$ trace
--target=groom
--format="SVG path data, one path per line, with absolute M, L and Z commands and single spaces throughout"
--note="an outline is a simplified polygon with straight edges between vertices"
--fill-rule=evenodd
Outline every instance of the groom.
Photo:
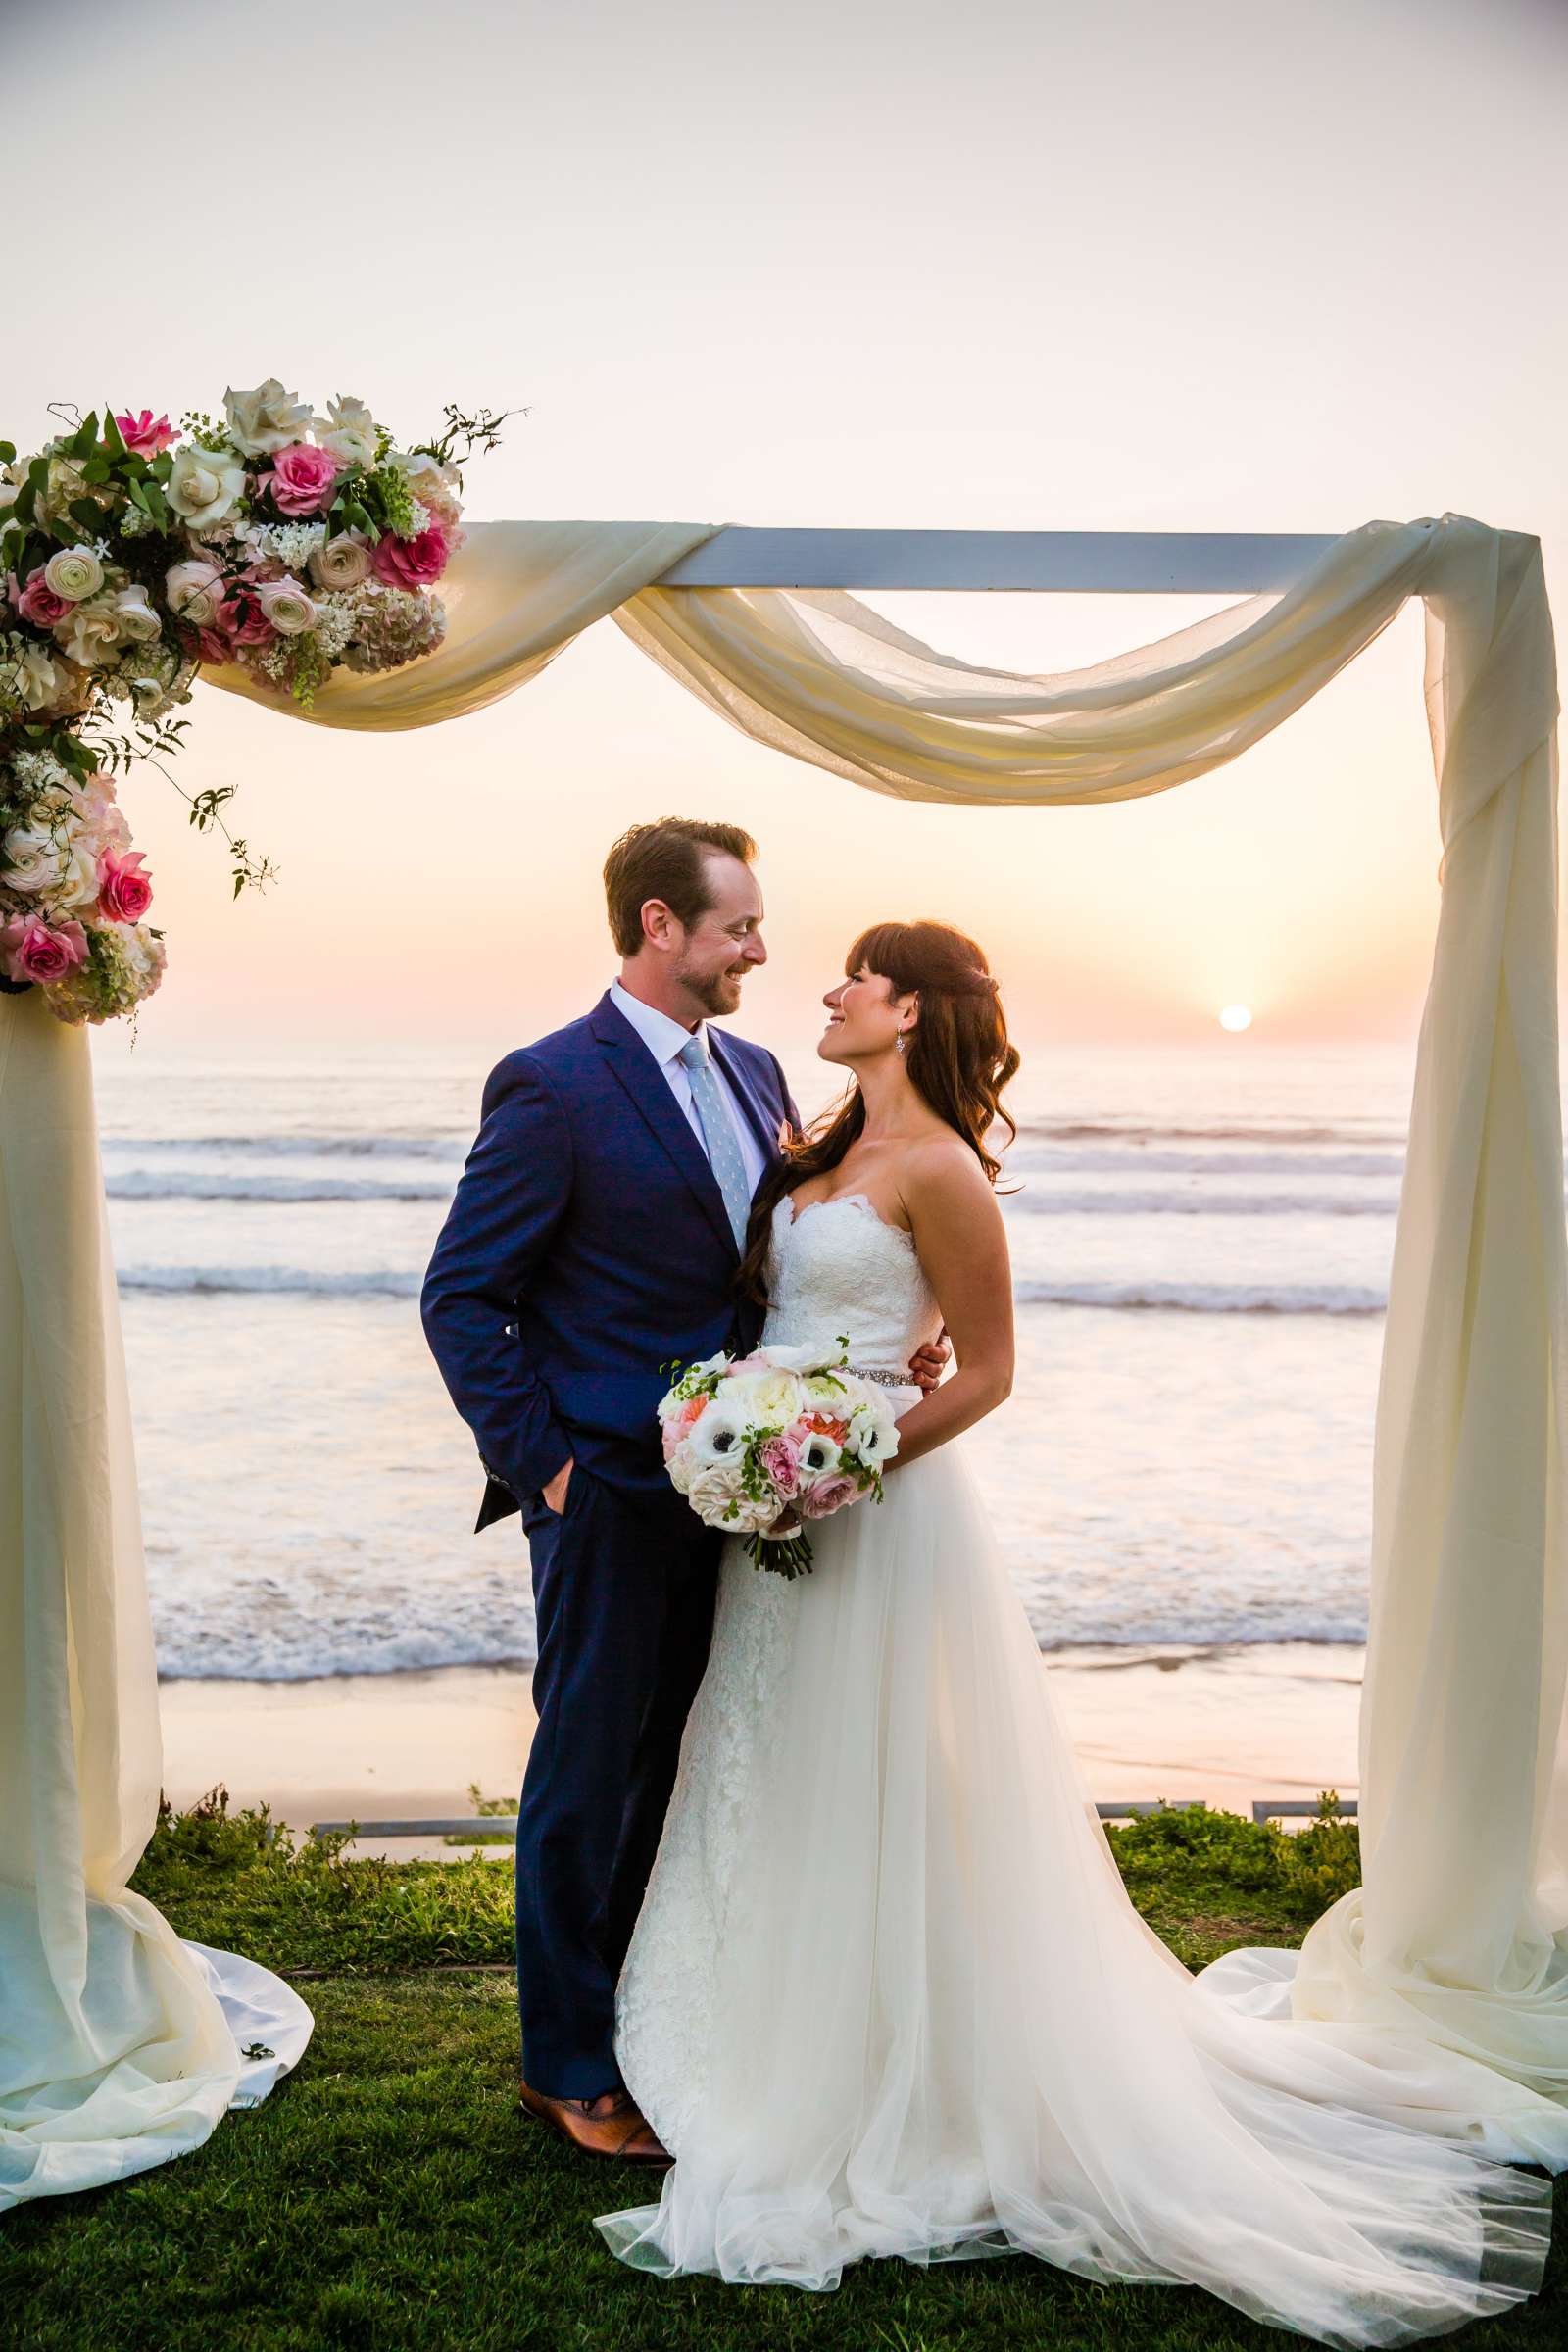
M 703 1526 L 664 1477 L 655 1412 L 672 1362 L 754 1346 L 760 1314 L 732 1294 L 754 1191 L 800 1121 L 777 1059 L 763 1048 L 717 1034 L 708 1020 L 736 1011 L 744 977 L 766 959 L 753 839 L 736 826 L 667 819 L 631 828 L 605 862 L 609 918 L 622 972 L 590 1014 L 500 1062 L 485 1085 L 481 1126 L 425 1277 L 421 1305 L 426 1336 L 456 1406 L 473 1432 L 489 1480 L 477 1526 L 520 1509 L 529 1544 L 537 1618 L 536 1729 L 522 1788 L 516 1841 L 516 1945 L 523 2060 L 521 2103 L 589 2153 L 657 2164 L 668 2157 L 625 2092 L 613 2055 L 614 1987 L 660 1838 L 685 1721 L 708 1656 L 721 1535 Z M 916 1364 L 925 1386 L 939 1376 L 945 1348 Z

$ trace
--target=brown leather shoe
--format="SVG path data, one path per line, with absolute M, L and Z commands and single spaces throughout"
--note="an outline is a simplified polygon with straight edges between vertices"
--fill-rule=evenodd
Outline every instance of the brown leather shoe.
M 519 2104 L 524 2113 L 554 2129 L 580 2152 L 603 2159 L 667 2168 L 673 2161 L 625 2090 L 607 2091 L 591 2099 L 554 2098 L 531 2089 L 524 2080 L 519 2082 Z

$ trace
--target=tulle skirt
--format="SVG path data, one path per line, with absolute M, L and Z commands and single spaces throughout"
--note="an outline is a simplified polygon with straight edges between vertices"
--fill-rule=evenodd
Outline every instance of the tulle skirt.
M 815 1530 L 815 1572 L 792 1583 L 755 1569 L 737 1542 L 726 1545 L 711 1659 L 686 1731 L 676 1792 L 618 1994 L 617 2054 L 629 2088 L 677 2159 L 658 2203 L 599 2218 L 612 2251 L 640 2269 L 831 2289 L 855 2259 L 897 2254 L 917 2263 L 1021 2251 L 1100 2282 L 1196 2283 L 1254 2318 L 1337 2346 L 1393 2345 L 1506 2310 L 1539 2287 L 1550 2240 L 1551 2181 L 1494 2160 L 1501 2153 L 1568 2164 L 1568 2113 L 1543 2132 L 1541 2101 L 1480 2064 L 1390 2032 L 1251 2015 L 1188 1974 L 1129 1902 L 960 1446 L 894 1471 L 882 1505 L 861 1502 Z

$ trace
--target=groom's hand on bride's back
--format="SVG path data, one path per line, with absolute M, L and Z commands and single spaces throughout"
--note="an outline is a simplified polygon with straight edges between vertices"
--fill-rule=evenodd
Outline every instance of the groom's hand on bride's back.
M 926 1395 L 940 1383 L 953 1354 L 944 1328 L 935 1341 L 920 1348 L 910 1359 L 908 1368 L 912 1379 Z

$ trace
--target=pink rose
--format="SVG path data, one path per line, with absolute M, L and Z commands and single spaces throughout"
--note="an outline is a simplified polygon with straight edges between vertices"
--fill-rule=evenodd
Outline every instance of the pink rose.
M 303 516 L 318 513 L 329 500 L 337 476 L 345 463 L 333 451 L 300 442 L 275 452 L 271 470 L 258 477 L 257 488 L 261 493 L 270 490 L 277 507 L 286 515 Z
M 780 1434 L 765 1442 L 759 1451 L 760 1463 L 781 1499 L 790 1501 L 797 1494 L 800 1481 L 800 1457 L 798 1448 L 786 1434 Z
M 0 959 L 8 977 L 17 982 L 29 982 L 46 986 L 61 980 L 87 959 L 87 937 L 80 923 L 73 920 L 50 925 L 36 915 L 17 915 L 0 926 Z
M 60 596 L 47 584 L 44 571 L 41 567 L 30 574 L 24 586 L 18 591 L 14 578 L 12 584 L 12 600 L 20 615 L 40 628 L 51 628 L 73 611 L 72 601 Z
M 138 851 L 122 857 L 110 847 L 102 853 L 98 861 L 99 908 L 111 920 L 133 924 L 140 920 L 150 906 L 153 895 L 149 876 L 143 871 L 144 858 Z
M 374 547 L 372 561 L 376 576 L 387 585 L 415 593 L 440 579 L 447 565 L 449 551 L 447 534 L 434 523 L 412 539 L 400 539 L 390 533 L 384 534 Z
M 796 1507 L 802 1517 L 812 1519 L 825 1518 L 856 1499 L 860 1491 L 858 1481 L 847 1473 L 833 1473 L 823 1479 L 808 1494 L 801 1497 Z
M 149 408 L 137 413 L 116 414 L 114 421 L 127 450 L 146 459 L 151 459 L 172 445 L 178 436 L 171 426 L 167 414 L 154 419 Z
M 225 598 L 216 623 L 232 646 L 252 646 L 270 643 L 274 633 L 263 608 L 252 579 L 236 584 Z

